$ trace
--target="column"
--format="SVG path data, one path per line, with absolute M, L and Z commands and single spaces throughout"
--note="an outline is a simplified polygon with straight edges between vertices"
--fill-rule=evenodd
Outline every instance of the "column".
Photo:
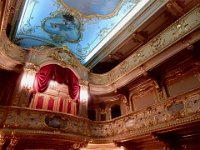
M 122 95 L 120 97 L 121 104 L 120 102 L 121 108 L 121 115 L 124 115 L 128 113 L 129 111 L 130 113 L 130 104 L 129 104 L 127 99 L 126 96 Z
M 112 119 L 111 112 L 111 108 L 109 106 L 108 111 L 108 115 L 107 120 L 111 120 Z
M 80 80 L 80 96 L 79 111 L 79 116 L 84 117 L 86 117 L 87 119 L 88 115 L 88 93 L 89 95 L 88 90 L 88 81 L 86 81 L 82 80 L 81 82 Z
M 35 65 L 30 63 L 26 63 L 26 64 L 20 78 L 19 79 L 17 87 L 14 93 L 14 96 L 12 100 L 12 104 L 11 105 L 17 106 L 28 107 L 31 94 L 33 86 L 35 76 L 36 72 L 36 67 Z

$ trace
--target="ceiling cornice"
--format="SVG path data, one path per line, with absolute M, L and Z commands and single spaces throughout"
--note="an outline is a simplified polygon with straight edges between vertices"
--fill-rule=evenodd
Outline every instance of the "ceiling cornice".
M 155 1 L 150 1 L 130 20 L 128 24 L 121 29 L 118 34 L 117 34 L 110 40 L 100 49 L 98 54 L 90 61 L 85 65 L 89 68 L 92 68 L 99 62 L 113 51 L 124 41 L 130 36 L 142 25 L 152 16 L 159 10 L 169 2 L 169 0 L 161 1 L 157 1 L 153 0 Z
M 6 34 L 6 31 L 8 23 L 9 18 L 12 13 L 14 13 L 13 10 L 14 9 L 12 5 L 13 5 L 13 1 L 12 0 L 8 0 L 5 5 L 4 12 L 5 12 L 2 19 L 3 20 L 2 23 L 0 34 L 0 50 L 1 54 L 12 59 L 13 63 L 24 63 L 25 57 L 26 59 L 27 52 L 25 51 L 20 47 L 12 43 L 9 39 Z M 18 10 L 19 5 L 16 9 Z
M 195 30 L 199 28 L 200 24 L 199 18 L 200 14 L 200 5 L 197 6 L 178 20 L 167 28 L 162 32 L 155 37 L 146 44 L 140 48 L 134 53 L 113 69 L 105 74 L 99 74 L 91 73 L 89 74 L 90 92 L 93 94 L 103 94 L 111 92 L 120 87 L 126 84 L 146 71 L 165 60 L 170 56 L 174 54 L 188 46 L 188 43 L 184 43 L 180 42 L 178 47 L 172 49 L 172 48 L 168 49 L 171 46 L 183 38 L 191 33 Z M 197 36 L 193 36 L 188 42 L 191 44 L 200 39 L 199 29 L 197 33 L 193 33 Z M 167 48 L 167 56 L 160 53 L 164 53 Z M 159 53 L 161 58 L 157 59 Z M 151 64 L 147 63 L 147 61 L 151 61 Z M 147 67 L 142 67 L 140 66 L 149 66 Z

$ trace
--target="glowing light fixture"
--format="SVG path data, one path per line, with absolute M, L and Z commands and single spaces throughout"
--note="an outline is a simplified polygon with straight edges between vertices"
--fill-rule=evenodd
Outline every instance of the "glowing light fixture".
M 22 75 L 21 86 L 29 89 L 32 88 L 35 76 L 35 73 L 32 71 L 27 71 L 29 72 L 24 72 L 23 77 Z
M 85 86 L 81 86 L 80 95 L 80 99 L 82 102 L 87 101 L 89 97 L 88 92 L 88 88 Z

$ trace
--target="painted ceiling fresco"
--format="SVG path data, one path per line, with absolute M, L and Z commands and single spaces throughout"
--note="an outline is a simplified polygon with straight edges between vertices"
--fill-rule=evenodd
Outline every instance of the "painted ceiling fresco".
M 80 60 L 82 64 L 86 64 L 103 46 L 107 42 L 138 12 L 149 0 L 26 0 L 21 17 L 18 23 L 15 36 L 13 37 L 13 41 L 17 44 L 25 48 L 35 47 L 41 50 L 45 46 L 68 47 L 71 52 Z

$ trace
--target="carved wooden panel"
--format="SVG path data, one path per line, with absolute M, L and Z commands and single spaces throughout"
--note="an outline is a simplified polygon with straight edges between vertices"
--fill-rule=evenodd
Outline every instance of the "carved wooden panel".
M 169 97 L 174 97 L 193 90 L 200 88 L 200 63 L 196 61 L 188 61 L 186 62 L 176 66 L 176 69 L 174 69 L 170 71 L 165 75 L 164 80 L 167 92 Z
M 149 107 L 147 106 L 153 106 L 151 105 L 155 104 L 155 96 L 156 98 L 154 91 L 152 90 L 148 91 L 150 92 L 145 93 L 145 94 L 138 97 L 134 97 L 134 96 L 132 97 L 133 105 L 134 110 L 139 110 L 145 108 Z
M 173 97 L 181 94 L 195 89 L 200 88 L 200 81 L 195 74 L 192 75 L 180 78 L 171 83 L 172 84 L 167 85 L 167 89 L 170 97 Z

